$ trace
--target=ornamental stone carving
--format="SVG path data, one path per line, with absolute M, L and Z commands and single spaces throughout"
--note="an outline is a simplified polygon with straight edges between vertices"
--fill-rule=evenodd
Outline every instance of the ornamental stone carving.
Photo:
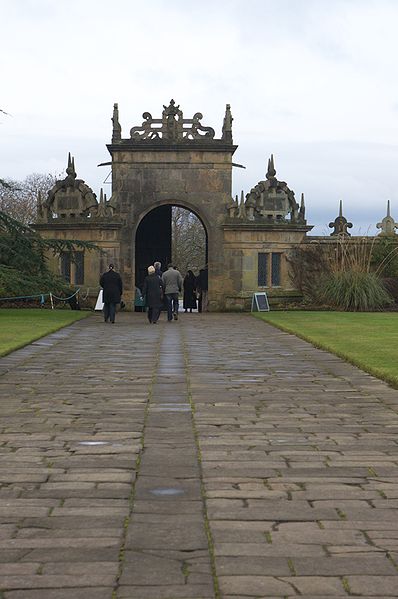
M 246 196 L 246 201 L 243 203 L 243 191 L 240 205 L 237 199 L 227 207 L 230 218 L 236 218 L 264 224 L 295 224 L 306 225 L 305 215 L 304 194 L 302 194 L 300 207 L 296 202 L 294 192 L 288 187 L 286 183 L 277 180 L 273 154 L 268 161 L 268 166 L 266 176 L 266 180 L 259 182 Z
M 382 219 L 381 223 L 377 223 L 376 227 L 382 231 L 377 235 L 391 236 L 396 235 L 395 230 L 398 229 L 398 225 L 390 215 L 390 199 L 387 202 L 387 215 Z
M 88 218 L 92 210 L 96 210 L 98 205 L 95 194 L 89 186 L 81 179 L 77 179 L 77 175 L 75 170 L 74 159 L 69 152 L 68 159 L 68 166 L 66 170 L 67 175 L 64 180 L 57 181 L 48 193 L 46 201 L 42 203 L 40 198 L 40 205 L 38 205 L 38 212 L 39 222 L 47 221 L 55 218 L 64 219 Z
M 204 116 L 199 112 L 195 113 L 191 119 L 185 119 L 179 105 L 172 99 L 169 106 L 163 106 L 162 119 L 153 118 L 149 112 L 143 112 L 143 118 L 144 120 L 141 126 L 132 127 L 130 131 L 130 136 L 132 140 L 164 140 L 170 143 L 193 140 L 197 141 L 202 140 L 208 141 L 213 140 L 215 136 L 215 130 L 211 127 L 202 126 L 201 120 Z M 227 105 L 226 114 L 223 127 L 223 135 L 222 139 L 228 143 L 232 143 L 232 118 L 229 105 Z M 117 132 L 113 137 L 113 141 L 118 141 Z
M 329 227 L 334 229 L 330 236 L 352 236 L 346 229 L 354 227 L 352 223 L 347 221 L 347 219 L 343 216 L 342 207 L 342 200 L 340 200 L 339 209 L 339 214 L 336 218 L 334 222 L 329 223 Z

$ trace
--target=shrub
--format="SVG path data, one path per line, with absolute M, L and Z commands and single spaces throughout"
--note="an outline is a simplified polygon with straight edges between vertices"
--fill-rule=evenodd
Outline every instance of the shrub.
M 304 244 L 292 252 L 289 258 L 292 268 L 292 279 L 296 286 L 303 294 L 305 301 L 322 307 L 327 306 L 346 311 L 365 311 L 380 310 L 384 307 L 392 304 L 393 300 L 390 294 L 384 286 L 379 274 L 383 268 L 380 261 L 376 269 L 374 249 L 376 240 L 367 238 L 353 239 L 343 236 L 325 243 Z
M 335 272 L 323 277 L 322 283 L 322 293 L 323 303 L 345 311 L 367 311 L 380 310 L 393 303 L 392 296 L 388 293 L 379 277 L 375 273 L 369 272 L 360 272 L 352 270 Z
M 67 283 L 61 278 L 48 272 L 37 274 L 32 274 L 15 269 L 4 265 L 0 265 L 0 298 L 13 297 L 17 297 L 33 295 L 50 292 L 57 294 L 67 293 L 69 290 Z

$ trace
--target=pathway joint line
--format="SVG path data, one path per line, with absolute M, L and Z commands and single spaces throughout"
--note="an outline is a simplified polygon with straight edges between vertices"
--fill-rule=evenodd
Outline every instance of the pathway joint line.
M 202 456 L 200 442 L 195 420 L 195 405 L 193 400 L 190 382 L 190 377 L 189 358 L 186 343 L 185 332 L 183 328 L 181 328 L 180 333 L 182 340 L 183 353 L 185 366 L 186 380 L 188 398 L 191 408 L 191 413 L 192 427 L 195 441 L 198 463 L 203 512 L 205 530 L 207 539 L 214 587 L 215 599 L 221 599 L 221 595 L 218 581 L 215 558 L 214 545 L 208 514 L 206 499 L 207 496 L 206 489 L 204 482 L 202 462 Z

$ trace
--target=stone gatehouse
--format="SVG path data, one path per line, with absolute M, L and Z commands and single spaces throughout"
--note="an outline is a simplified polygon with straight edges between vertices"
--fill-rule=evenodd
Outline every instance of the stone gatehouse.
M 110 261 L 114 262 L 124 281 L 126 303 L 134 299 L 136 285 L 145 274 L 147 266 L 157 259 L 164 263 L 171 260 L 171 206 L 180 206 L 193 212 L 200 219 L 206 232 L 209 276 L 209 305 L 211 310 L 248 309 L 253 292 L 266 290 L 271 300 L 283 300 L 297 296 L 289 274 L 288 254 L 292 248 L 307 241 L 307 233 L 313 228 L 306 223 L 304 197 L 298 203 L 293 192 L 284 181 L 278 181 L 272 155 L 269 160 L 265 180 L 258 182 L 244 197 L 232 199 L 232 180 L 233 156 L 237 146 L 233 144 L 231 110 L 227 103 L 219 138 L 212 127 L 203 125 L 201 112 L 186 119 L 180 107 L 172 100 L 164 107 L 160 119 L 145 111 L 142 125 L 132 127 L 127 137 L 123 137 L 119 119 L 118 104 L 114 105 L 112 121 L 112 141 L 107 145 L 111 158 L 112 192 L 109 201 L 101 191 L 99 200 L 88 185 L 77 177 L 73 158 L 69 155 L 66 179 L 57 182 L 44 200 L 39 197 L 36 229 L 45 237 L 77 239 L 94 242 L 103 249 L 103 253 L 81 252 L 73 262 L 67 253 L 52 259 L 52 267 L 74 285 L 95 290 L 101 273 Z

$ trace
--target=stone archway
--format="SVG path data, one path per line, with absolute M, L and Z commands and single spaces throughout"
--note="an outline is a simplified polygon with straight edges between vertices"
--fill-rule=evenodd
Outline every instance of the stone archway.
M 133 241 L 135 261 L 134 267 L 135 277 L 135 284 L 140 288 L 143 281 L 147 273 L 147 267 L 157 261 L 161 262 L 162 268 L 165 271 L 167 263 L 176 262 L 175 249 L 176 237 L 175 224 L 175 214 L 174 209 L 179 208 L 184 212 L 193 216 L 200 225 L 204 239 L 204 247 L 200 262 L 197 264 L 190 263 L 189 267 L 196 266 L 196 274 L 208 261 L 208 236 L 206 226 L 197 214 L 189 208 L 170 202 L 170 203 L 155 207 L 148 211 L 140 220 L 135 232 L 135 237 Z M 187 270 L 177 259 L 177 266 L 184 276 Z
M 164 107 L 162 119 L 153 119 L 149 113 L 144 113 L 144 122 L 141 127 L 132 127 L 129 139 L 122 139 L 117 104 L 114 110 L 112 144 L 107 146 L 112 158 L 112 197 L 109 203 L 123 224 L 120 233 L 120 263 L 123 277 L 126 282 L 126 292 L 133 296 L 135 289 L 136 262 L 137 258 L 135 244 L 131 243 L 143 218 L 155 208 L 162 206 L 163 217 L 167 218 L 167 205 L 181 206 L 197 214 L 205 227 L 208 238 L 209 300 L 210 309 L 223 309 L 225 295 L 234 291 L 233 282 L 225 266 L 226 260 L 224 248 L 225 242 L 223 226 L 231 201 L 232 156 L 237 147 L 232 144 L 231 123 L 232 118 L 228 106 L 224 120 L 223 133 L 220 139 L 214 139 L 214 130 L 210 127 L 203 127 L 200 121 L 202 114 L 196 113 L 192 119 L 184 119 L 181 111 L 172 100 L 169 107 Z
M 86 287 L 96 288 L 105 263 L 113 262 L 121 273 L 125 286 L 124 298 L 126 303 L 134 302 L 137 257 L 134 239 L 141 222 L 147 214 L 156 209 L 162 227 L 168 227 L 170 205 L 181 206 L 197 214 L 205 226 L 208 242 L 209 310 L 250 308 L 252 293 L 266 289 L 276 302 L 298 296 L 291 278 L 288 253 L 299 244 L 306 242 L 306 233 L 312 228 L 306 224 L 303 194 L 300 205 L 296 202 L 294 193 L 285 182 L 277 180 L 273 156 L 269 160 L 265 179 L 258 182 L 245 197 L 242 190 L 241 201 L 232 199 L 232 157 L 237 147 L 232 142 L 232 119 L 229 104 L 226 108 L 221 137 L 216 139 L 214 129 L 201 125 L 202 114 L 196 112 L 191 119 L 185 119 L 179 106 L 172 100 L 158 120 L 145 111 L 143 125 L 131 128 L 129 137 L 122 138 L 117 104 L 114 105 L 112 142 L 107 147 L 113 160 L 101 165 L 112 165 L 112 196 L 108 202 L 102 191 L 98 202 L 94 193 L 76 174 L 73 157 L 69 156 L 66 179 L 57 182 L 44 202 L 38 199 L 38 221 L 35 227 L 46 236 L 92 241 L 102 249 L 101 256 L 87 252 L 80 256 L 80 277 Z M 152 239 L 152 254 L 144 260 L 152 263 L 160 250 Z M 55 271 L 61 272 L 59 259 L 51 260 Z M 165 247 L 160 251 L 166 263 L 170 248 Z

